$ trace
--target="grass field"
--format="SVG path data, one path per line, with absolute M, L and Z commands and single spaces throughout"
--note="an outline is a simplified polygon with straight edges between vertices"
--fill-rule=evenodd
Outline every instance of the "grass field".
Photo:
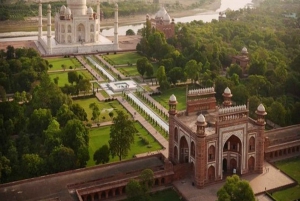
M 70 66 L 72 66 L 74 70 L 74 67 L 78 68 L 82 68 L 82 66 L 80 62 L 75 58 L 74 57 L 66 58 L 61 57 L 57 58 L 49 58 L 47 59 L 50 65 L 51 63 L 53 66 L 52 68 L 47 71 L 62 70 L 63 70 L 62 65 L 65 65 L 67 70 Z
M 177 100 L 178 103 L 177 108 L 178 111 L 186 109 L 186 88 L 184 85 L 183 87 L 179 87 L 171 88 L 167 90 L 163 91 L 161 95 L 152 96 L 153 98 L 166 108 L 168 109 L 168 102 L 171 95 L 173 94 L 176 96 Z
M 114 118 L 116 115 L 116 111 L 122 110 L 125 113 L 127 113 L 127 110 L 117 101 L 105 102 L 101 102 L 96 98 L 89 98 L 87 99 L 75 100 L 74 103 L 77 103 L 83 107 L 87 114 L 87 117 L 90 122 L 91 120 L 92 115 L 92 111 L 89 107 L 90 104 L 95 102 L 97 104 L 101 111 L 100 118 L 99 116 L 100 123 L 101 125 L 101 122 L 111 121 L 111 119 L 109 115 L 109 111 L 112 110 L 114 114 Z M 102 118 L 105 117 L 105 119 Z
M 153 194 L 151 194 L 151 201 L 181 201 L 183 200 L 179 198 L 181 197 L 172 189 L 167 189 L 165 190 L 156 192 Z
M 136 65 L 134 65 L 132 66 L 122 67 L 118 67 L 117 70 L 121 72 L 123 75 L 128 76 L 135 76 L 140 74 L 138 73 Z
M 161 145 L 156 141 L 140 123 L 136 122 L 135 121 L 135 126 L 138 131 L 139 135 L 135 135 L 135 140 L 134 144 L 131 145 L 131 149 L 128 154 L 128 155 L 124 160 L 133 158 L 134 155 L 141 153 L 145 153 L 149 151 L 153 151 L 160 150 L 162 149 Z M 110 126 L 106 126 L 102 127 L 96 128 L 90 130 L 89 137 L 89 149 L 90 159 L 87 164 L 87 166 L 91 166 L 95 165 L 94 161 L 93 160 L 93 155 L 96 150 L 105 144 L 107 144 L 108 145 L 110 129 Z M 140 137 L 141 136 L 146 137 L 149 141 L 151 148 L 148 148 L 142 141 Z M 108 162 L 114 162 L 119 161 L 118 157 L 111 158 L 110 156 L 110 161 Z
M 127 64 L 128 62 L 134 64 L 135 64 L 138 59 L 142 58 L 142 56 L 137 53 L 133 52 L 130 52 L 126 53 L 114 54 L 106 55 L 105 55 L 102 57 L 108 60 L 113 63 L 113 65 Z
M 50 78 L 54 83 L 54 78 L 58 77 L 59 78 L 58 81 L 58 86 L 61 87 L 65 86 L 65 84 L 69 84 L 68 79 L 68 73 L 67 71 L 63 71 L 61 72 L 57 72 L 49 73 Z M 84 70 L 76 71 L 78 74 L 78 75 L 82 75 L 83 77 L 84 78 L 89 80 L 93 80 L 94 78 L 88 71 L 83 69 Z
M 300 199 L 300 157 L 296 157 L 298 158 L 294 158 L 276 162 L 275 164 L 280 170 L 284 172 L 290 176 L 294 179 L 298 181 L 298 185 L 294 187 L 290 188 L 280 191 L 273 193 L 273 195 L 272 195 L 276 200 L 281 201 L 288 201 Z

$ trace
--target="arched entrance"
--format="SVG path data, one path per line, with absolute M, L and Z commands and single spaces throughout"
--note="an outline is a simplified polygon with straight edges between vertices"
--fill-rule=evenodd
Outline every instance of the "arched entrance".
M 227 171 L 227 160 L 225 157 L 223 160 L 223 168 L 222 169 L 225 174 Z
M 230 161 L 230 169 L 233 170 L 233 169 L 237 169 L 237 163 L 236 159 L 232 158 Z
M 237 136 L 233 135 L 232 134 L 224 144 L 223 149 L 223 172 L 226 173 L 238 173 L 238 175 L 241 171 L 242 151 L 242 145 L 241 141 Z
M 215 167 L 214 166 L 210 166 L 208 169 L 208 180 L 210 181 L 214 181 L 215 179 Z
M 78 38 L 77 36 L 77 41 L 81 43 L 84 42 L 85 42 L 85 28 L 83 24 L 79 24 L 77 27 L 77 34 Z
M 180 163 L 188 163 L 189 161 L 189 149 L 187 141 L 185 137 L 183 137 L 185 136 L 181 137 L 180 142 Z
M 250 171 L 254 171 L 255 164 L 255 160 L 253 156 L 251 156 L 248 160 L 248 170 Z

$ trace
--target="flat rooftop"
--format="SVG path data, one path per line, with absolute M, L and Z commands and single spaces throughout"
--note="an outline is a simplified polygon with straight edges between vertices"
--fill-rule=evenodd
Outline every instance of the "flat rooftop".
M 115 163 L 70 171 L 24 180 L 3 184 L 0 185 L 0 201 L 21 201 L 44 200 L 50 200 L 71 201 L 78 200 L 74 190 L 70 189 L 69 186 L 76 186 L 78 183 L 81 186 L 87 184 L 91 185 L 92 183 L 99 182 L 103 179 L 111 177 L 122 174 L 128 174 L 130 177 L 130 173 L 143 170 L 149 168 L 158 168 L 163 166 L 163 162 L 156 155 L 148 157 L 141 158 L 125 161 L 119 163 Z

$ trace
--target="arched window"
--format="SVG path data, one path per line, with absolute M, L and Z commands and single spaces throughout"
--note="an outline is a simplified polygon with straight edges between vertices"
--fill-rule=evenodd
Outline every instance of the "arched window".
M 68 33 L 71 33 L 71 25 L 68 25 Z
M 70 35 L 68 35 L 68 43 L 72 43 L 72 40 Z
M 214 161 L 215 159 L 215 146 L 211 145 L 208 150 L 208 161 Z
M 90 27 L 90 32 L 94 32 L 94 24 L 91 24 Z
M 191 156 L 195 158 L 195 145 L 193 141 L 191 144 Z
M 252 136 L 249 140 L 249 152 L 255 151 L 255 138 Z
M 63 25 L 61 25 L 61 33 L 65 33 L 65 26 Z

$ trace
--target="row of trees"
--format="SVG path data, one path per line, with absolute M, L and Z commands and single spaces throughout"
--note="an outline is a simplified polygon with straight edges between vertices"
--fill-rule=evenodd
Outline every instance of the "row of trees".
M 228 11 L 227 20 L 218 22 L 214 19 L 211 24 L 200 21 L 194 21 L 190 23 L 177 23 L 174 37 L 166 40 L 163 34 L 151 28 L 149 20 L 142 32 L 143 37 L 136 49 L 149 59 L 145 63 L 156 62 L 159 67 L 155 74 L 160 86 L 160 90 L 165 90 L 175 83 L 189 81 L 201 85 L 197 87 L 211 87 L 215 85 L 218 101 L 222 102 L 222 94 L 225 88 L 229 87 L 233 94 L 233 100 L 238 104 L 245 104 L 250 99 L 250 105 L 262 102 L 266 107 L 269 119 L 280 125 L 287 125 L 300 123 L 300 119 L 295 111 L 299 111 L 300 92 L 296 89 L 300 87 L 300 72 L 299 68 L 300 56 L 300 37 L 297 29 L 292 22 L 298 23 L 296 19 L 286 18 L 279 13 L 290 12 L 282 9 L 284 2 L 278 1 L 274 3 L 267 0 L 257 9 L 242 9 L 238 11 Z M 239 54 L 243 47 L 248 47 L 250 63 L 246 71 L 247 77 L 243 76 L 241 67 L 231 63 L 231 57 Z M 142 76 L 143 72 L 138 68 L 143 68 L 146 73 L 146 65 L 141 65 L 137 68 Z M 295 2 L 293 8 L 299 4 Z

